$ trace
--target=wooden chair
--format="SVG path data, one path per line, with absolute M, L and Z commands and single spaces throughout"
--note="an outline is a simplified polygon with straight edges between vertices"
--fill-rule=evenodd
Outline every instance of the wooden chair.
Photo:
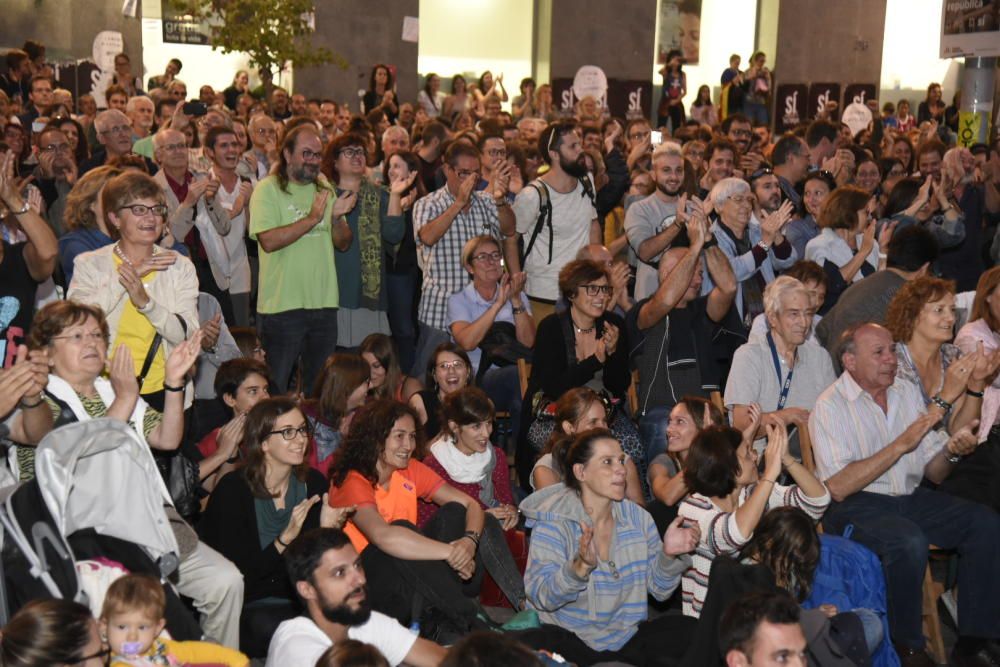
M 931 571 L 930 564 L 927 565 L 922 590 L 922 627 L 932 656 L 937 664 L 942 665 L 947 664 L 947 660 L 938 608 L 938 601 L 945 592 L 945 588 L 943 584 L 934 580 Z M 815 475 L 816 471 L 815 459 L 810 436 L 807 428 L 798 430 L 803 466 Z M 930 549 L 931 554 L 947 555 L 944 551 L 931 544 Z M 818 532 L 822 532 L 822 525 L 817 525 Z
M 532 366 L 531 363 L 523 359 L 519 358 L 517 363 L 521 394 L 525 401 L 529 400 L 526 394 L 531 373 Z
M 638 394 L 639 375 L 637 370 L 632 370 L 631 379 L 627 392 L 627 397 L 630 414 L 634 420 L 638 418 L 639 403 Z

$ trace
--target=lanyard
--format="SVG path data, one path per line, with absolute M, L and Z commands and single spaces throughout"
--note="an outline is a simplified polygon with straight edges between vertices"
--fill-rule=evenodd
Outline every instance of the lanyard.
M 791 366 L 787 376 L 784 381 L 780 394 L 776 410 L 782 410 L 786 403 L 792 380 L 794 371 L 794 365 L 797 358 L 797 349 Z M 782 383 L 781 365 L 774 341 L 770 330 L 766 335 L 772 358 L 779 384 Z

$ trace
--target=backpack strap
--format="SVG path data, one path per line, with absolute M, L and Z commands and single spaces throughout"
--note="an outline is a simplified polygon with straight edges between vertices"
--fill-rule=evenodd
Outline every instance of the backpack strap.
M 522 264 L 530 254 L 538 237 L 544 226 L 548 225 L 549 235 L 549 244 L 548 259 L 547 263 L 551 265 L 552 257 L 553 229 L 552 226 L 552 208 L 547 186 L 539 179 L 528 184 L 528 187 L 535 189 L 539 197 L 539 215 L 536 223 L 522 256 Z

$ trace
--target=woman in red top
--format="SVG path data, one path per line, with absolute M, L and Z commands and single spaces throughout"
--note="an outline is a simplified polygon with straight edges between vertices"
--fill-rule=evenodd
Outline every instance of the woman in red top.
M 359 552 L 367 575 L 372 608 L 393 617 L 406 625 L 418 620 L 423 626 L 424 634 L 444 639 L 441 633 L 463 633 L 488 621 L 475 599 L 482 576 L 482 565 L 491 562 L 500 548 L 506 550 L 501 529 L 495 520 L 484 534 L 484 512 L 476 500 L 455 489 L 424 464 L 414 459 L 420 440 L 416 416 L 412 407 L 382 398 L 359 409 L 330 469 L 331 488 L 328 502 L 334 507 L 355 505 L 358 510 L 344 529 Z M 418 498 L 440 505 L 440 511 L 421 531 L 416 528 Z M 425 627 L 433 621 L 437 628 Z

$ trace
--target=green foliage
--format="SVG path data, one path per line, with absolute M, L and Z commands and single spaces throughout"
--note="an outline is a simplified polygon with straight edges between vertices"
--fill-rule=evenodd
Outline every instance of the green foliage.
M 249 54 L 251 66 L 268 68 L 273 71 L 280 70 L 287 60 L 297 67 L 332 63 L 345 70 L 348 62 L 342 56 L 322 47 L 314 47 L 308 37 L 313 31 L 310 26 L 310 15 L 314 10 L 313 0 L 171 0 L 171 5 L 178 11 L 210 24 L 213 50 L 220 49 L 225 53 L 240 51 Z

